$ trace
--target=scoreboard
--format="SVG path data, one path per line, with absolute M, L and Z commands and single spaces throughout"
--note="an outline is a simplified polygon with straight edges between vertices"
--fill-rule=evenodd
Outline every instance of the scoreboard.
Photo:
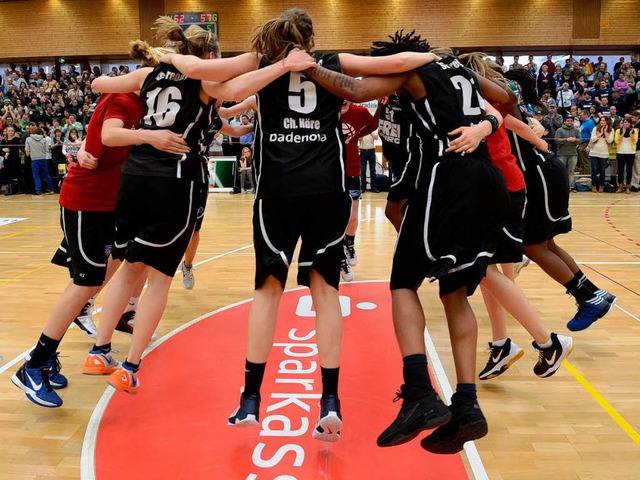
M 218 38 L 218 12 L 173 12 L 166 15 L 173 20 L 184 29 L 185 29 L 192 25 L 197 25 L 204 29 L 213 33 Z

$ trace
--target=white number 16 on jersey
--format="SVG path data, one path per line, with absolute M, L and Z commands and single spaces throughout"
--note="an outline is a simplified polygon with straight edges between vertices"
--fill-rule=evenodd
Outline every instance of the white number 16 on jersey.
M 300 113 L 307 114 L 315 110 L 317 103 L 316 85 L 309 80 L 303 77 L 301 73 L 297 72 L 290 72 L 290 81 L 288 95 L 289 108 L 293 111 Z

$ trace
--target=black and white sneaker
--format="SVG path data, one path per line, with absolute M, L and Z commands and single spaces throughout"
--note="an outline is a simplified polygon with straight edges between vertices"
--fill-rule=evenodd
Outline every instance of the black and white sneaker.
M 344 246 L 344 250 L 347 261 L 350 267 L 351 266 L 356 266 L 357 264 L 357 257 L 354 244 L 350 244 L 350 245 L 345 244 Z
M 552 346 L 544 349 L 540 348 L 536 342 L 532 342 L 533 347 L 539 352 L 539 358 L 533 370 L 536 375 L 542 378 L 546 378 L 551 376 L 560 368 L 562 361 L 572 353 L 574 347 L 572 337 L 564 336 L 551 333 Z
M 132 310 L 123 313 L 120 318 L 115 328 L 115 330 L 130 336 L 133 335 L 133 331 L 136 311 Z
M 486 365 L 479 375 L 479 380 L 485 380 L 495 378 L 503 373 L 513 364 L 524 355 L 524 351 L 514 342 L 509 338 L 507 338 L 503 346 L 496 346 L 491 342 L 489 342 L 489 358 Z
M 83 333 L 92 338 L 97 338 L 97 329 L 93 320 L 94 308 L 94 304 L 90 301 L 85 304 L 78 315 L 74 320 L 74 322 Z
M 246 396 L 242 392 L 240 399 L 240 404 L 236 410 L 231 414 L 228 420 L 228 425 L 233 426 L 248 427 L 257 426 L 259 423 L 259 409 L 261 400 L 260 395 L 254 394 Z
M 447 423 L 451 418 L 451 413 L 435 391 L 427 391 L 426 396 L 413 400 L 406 400 L 406 393 L 407 387 L 402 385 L 394 401 L 403 400 L 401 408 L 397 417 L 393 422 L 377 439 L 377 445 L 381 447 L 389 447 L 403 444 L 408 442 L 417 437 L 419 433 L 425 430 L 431 429 Z
M 313 438 L 321 441 L 330 442 L 335 442 L 340 439 L 341 431 L 343 424 L 340 408 L 340 401 L 337 396 L 330 395 L 326 398 L 321 398 L 320 403 L 320 415 L 312 434 Z
M 451 399 L 450 409 L 452 416 L 450 421 L 444 425 L 439 427 L 433 432 L 421 441 L 421 447 L 432 453 L 439 454 L 454 454 L 460 452 L 463 448 L 466 442 L 479 439 L 487 435 L 488 431 L 488 425 L 477 401 L 470 396 L 454 393 Z

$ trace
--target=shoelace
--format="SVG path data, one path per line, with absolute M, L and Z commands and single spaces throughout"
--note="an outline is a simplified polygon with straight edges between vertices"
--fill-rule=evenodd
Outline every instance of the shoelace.
M 51 385 L 49 375 L 50 377 L 51 369 L 48 367 L 43 367 L 39 370 L 41 370 L 41 374 L 43 383 L 45 387 L 49 392 L 53 390 L 52 386 Z
M 50 371 L 60 372 L 62 367 L 61 363 L 59 359 L 59 352 L 54 353 L 51 358 L 53 360 L 52 364 L 52 368 L 50 368 Z
M 404 399 L 405 397 L 404 393 L 403 393 L 402 389 L 399 389 L 396 393 L 396 395 L 394 399 L 393 398 L 393 403 L 395 403 L 399 401 Z
M 346 261 L 343 261 L 341 264 L 341 268 L 344 273 L 350 273 L 350 269 L 348 263 L 347 265 Z

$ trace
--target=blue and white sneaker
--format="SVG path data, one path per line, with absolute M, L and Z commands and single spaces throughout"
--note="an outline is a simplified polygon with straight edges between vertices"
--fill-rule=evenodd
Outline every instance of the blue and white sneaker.
M 341 431 L 343 424 L 340 408 L 340 401 L 337 396 L 330 395 L 325 398 L 321 398 L 320 403 L 320 415 L 312 434 L 313 438 L 321 441 L 330 442 L 335 442 L 340 439 Z
M 233 426 L 248 427 L 257 426 L 259 423 L 259 410 L 261 398 L 260 395 L 254 394 L 246 396 L 242 392 L 240 399 L 240 405 L 230 416 L 228 420 L 228 425 Z
M 68 381 L 66 377 L 60 373 L 62 367 L 58 357 L 60 352 L 57 352 L 50 357 L 46 367 L 49 369 L 49 381 L 53 389 L 60 389 L 64 388 L 68 385 Z M 29 362 L 31 359 L 31 351 L 25 357 L 26 362 Z
M 574 318 L 567 323 L 567 328 L 571 331 L 580 331 L 588 328 L 599 319 L 607 315 L 614 306 L 603 297 L 597 295 L 591 299 L 578 304 L 578 310 Z
M 49 371 L 48 367 L 36 368 L 27 368 L 26 361 L 11 378 L 12 382 L 19 388 L 24 391 L 29 400 L 43 407 L 54 408 L 60 407 L 63 403 L 62 399 L 58 395 L 53 389 L 49 381 Z

